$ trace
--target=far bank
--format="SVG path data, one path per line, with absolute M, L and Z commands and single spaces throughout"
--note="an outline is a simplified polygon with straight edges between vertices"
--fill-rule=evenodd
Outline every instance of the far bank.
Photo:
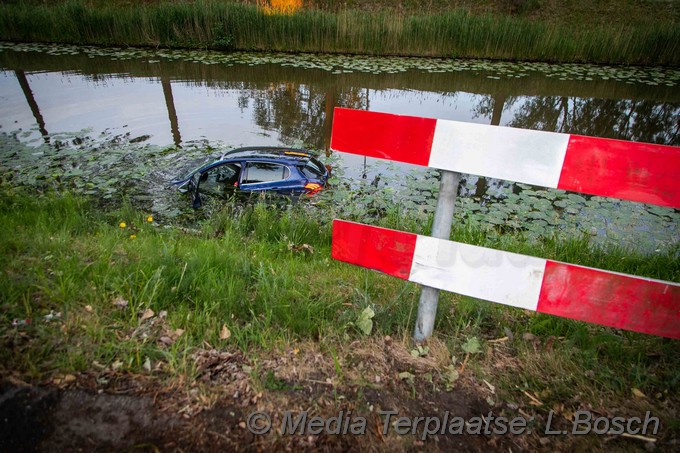
M 384 55 L 481 58 L 501 60 L 680 66 L 680 29 L 671 15 L 656 22 L 638 21 L 628 23 L 614 11 L 611 20 L 586 21 L 584 26 L 556 22 L 553 18 L 519 14 L 479 13 L 477 9 L 402 9 L 374 7 L 370 9 L 323 9 L 304 7 L 292 12 L 280 12 L 250 4 L 212 1 L 190 2 L 153 2 L 132 5 L 116 2 L 111 4 L 75 0 L 46 3 L 25 2 L 0 5 L 0 39 L 21 42 L 50 42 L 75 44 L 268 51 L 340 53 Z

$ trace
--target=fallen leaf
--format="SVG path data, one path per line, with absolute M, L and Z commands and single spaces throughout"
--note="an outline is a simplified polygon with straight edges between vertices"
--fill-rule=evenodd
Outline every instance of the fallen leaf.
M 186 331 L 179 328 L 172 331 L 164 331 L 164 334 L 158 339 L 162 344 L 166 346 L 170 346 L 175 343 L 178 338 Z
M 412 373 L 405 371 L 398 374 L 399 379 L 404 380 L 405 380 L 409 383 L 412 384 L 414 383 L 415 375 L 412 374 Z
M 530 400 L 530 405 L 537 406 L 543 406 L 543 403 L 534 396 L 528 392 L 527 391 L 523 391 L 523 392 Z
M 544 347 L 546 351 L 551 351 L 553 346 L 554 340 L 555 342 L 556 337 L 551 335 L 546 342 L 545 346 Z
M 357 328 L 366 336 L 370 335 L 373 327 L 373 323 L 372 319 L 375 315 L 374 311 L 370 307 L 366 307 L 360 314 L 356 322 Z
M 465 353 L 470 354 L 480 353 L 481 351 L 481 345 L 479 339 L 475 337 L 470 337 L 463 345 L 462 348 Z
M 455 384 L 459 377 L 459 372 L 455 369 L 454 365 L 448 365 L 446 369 L 442 376 L 445 382 L 447 391 L 451 391 L 454 388 Z
M 140 319 L 141 323 L 142 322 L 153 317 L 155 315 L 154 311 L 149 308 L 147 308 L 143 313 Z
M 71 374 L 66 374 L 63 379 L 63 383 L 68 383 L 76 381 L 76 377 L 75 376 Z
M 530 342 L 530 341 L 532 342 L 537 340 L 536 336 L 529 332 L 525 332 L 522 336 L 522 339 L 525 341 Z
M 231 337 L 231 333 L 225 323 L 222 327 L 220 334 L 220 339 L 225 340 L 229 339 Z
M 117 296 L 112 302 L 113 305 L 120 309 L 123 309 L 127 307 L 129 303 L 127 300 L 120 296 Z
M 85 311 L 90 313 L 93 312 L 93 307 L 91 305 L 87 305 L 84 307 Z
M 47 321 L 52 321 L 52 320 L 61 318 L 61 312 L 57 312 L 51 311 L 51 312 L 43 317 L 44 320 Z
M 147 356 L 143 365 L 143 368 L 148 372 L 152 371 L 151 370 L 151 364 L 149 356 L 148 358 Z
M 632 388 L 631 390 L 633 394 L 636 398 L 646 398 L 646 396 L 643 392 L 636 388 Z
M 305 252 L 311 254 L 315 252 L 314 248 L 310 245 L 305 243 L 298 246 L 297 246 L 293 243 L 289 243 L 288 245 L 288 249 L 295 252 Z

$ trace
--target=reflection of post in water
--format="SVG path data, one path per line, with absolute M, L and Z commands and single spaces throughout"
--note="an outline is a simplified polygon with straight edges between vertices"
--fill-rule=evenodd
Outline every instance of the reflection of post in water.
M 49 144 L 49 136 L 45 126 L 45 123 L 31 89 L 27 79 L 23 70 L 14 70 L 16 77 L 22 89 L 24 95 L 35 119 L 38 125 L 39 130 L 46 143 Z
M 496 125 L 496 126 L 500 125 L 501 116 L 507 96 L 503 94 L 497 94 L 493 96 L 493 109 L 492 114 L 491 125 Z
M 334 86 L 325 91 L 325 111 L 324 122 L 325 120 L 324 129 L 324 145 L 326 153 L 326 156 L 330 156 L 330 144 L 332 132 L 332 125 L 333 121 L 334 111 L 336 96 L 336 91 Z
M 179 131 L 177 115 L 175 107 L 174 102 L 170 80 L 166 77 L 161 77 L 161 82 L 165 99 L 166 105 L 168 112 L 174 144 L 178 147 L 182 146 L 181 145 L 181 136 Z
M 480 176 L 479 175 L 475 188 L 475 192 L 474 196 L 480 199 L 481 199 L 487 194 L 488 186 L 488 181 L 486 177 Z

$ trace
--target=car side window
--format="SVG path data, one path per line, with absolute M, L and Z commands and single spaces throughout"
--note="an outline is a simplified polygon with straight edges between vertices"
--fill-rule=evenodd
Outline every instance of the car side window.
M 242 184 L 247 184 L 273 182 L 284 180 L 290 178 L 290 169 L 286 166 L 278 163 L 260 162 L 251 162 L 247 164 L 247 170 Z
M 228 163 L 214 167 L 202 173 L 199 182 L 199 192 L 211 195 L 223 195 L 227 189 L 232 189 L 238 185 L 238 183 L 241 167 L 239 164 Z

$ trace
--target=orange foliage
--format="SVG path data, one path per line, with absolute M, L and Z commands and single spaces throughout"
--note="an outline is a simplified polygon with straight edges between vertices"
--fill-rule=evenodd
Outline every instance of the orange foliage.
M 296 12 L 303 7 L 303 0 L 264 0 L 262 1 L 258 0 L 258 5 L 261 7 L 265 14 L 271 15 L 276 14 L 292 14 Z

